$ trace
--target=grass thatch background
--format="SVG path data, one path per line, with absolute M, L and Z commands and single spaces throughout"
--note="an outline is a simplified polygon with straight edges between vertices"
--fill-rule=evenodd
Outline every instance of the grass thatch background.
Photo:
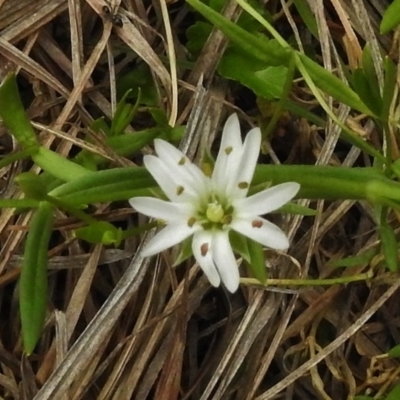
M 17 282 L 30 214 L 14 215 L 13 210 L 2 210 L 0 225 L 0 397 L 6 399 L 242 399 L 344 399 L 367 393 L 378 396 L 398 381 L 399 367 L 398 361 L 376 358 L 400 342 L 398 278 L 385 285 L 378 282 L 273 291 L 242 286 L 238 293 L 229 296 L 223 289 L 213 289 L 192 260 L 172 269 L 175 253 L 169 251 L 146 261 L 135 256 L 139 240 L 128 240 L 118 249 L 93 246 L 73 239 L 72 231 L 80 222 L 59 212 L 50 251 L 48 320 L 40 343 L 32 356 L 24 358 L 21 346 Z M 236 83 L 226 81 L 216 74 L 216 67 L 228 41 L 217 29 L 211 33 L 198 58 L 186 69 L 185 31 L 197 18 L 184 1 L 153 0 L 122 0 L 123 27 L 103 13 L 104 0 L 0 0 L 0 79 L 9 71 L 18 72 L 21 95 L 42 143 L 66 157 L 76 153 L 80 137 L 92 119 L 102 116 L 110 118 L 115 104 L 110 90 L 119 74 L 143 60 L 151 67 L 162 97 L 162 104 L 174 124 L 188 124 L 192 131 L 183 144 L 195 160 L 197 147 L 218 137 L 221 126 L 229 113 L 237 111 L 246 129 L 259 122 L 261 113 L 267 119 L 269 106 Z M 319 211 L 316 217 L 291 217 L 280 221 L 292 240 L 289 256 L 270 252 L 270 276 L 285 278 L 304 276 L 323 278 L 366 271 L 367 264 L 337 271 L 327 265 L 328 261 L 355 255 L 379 243 L 370 205 L 354 201 L 316 202 L 310 204 Z M 293 8 L 273 0 L 264 2 L 284 36 L 316 48 L 319 62 L 332 71 L 337 69 L 338 53 L 354 68 L 360 61 L 362 48 L 367 41 L 375 52 L 380 46 L 397 58 L 398 39 L 379 35 L 377 30 L 388 1 L 360 0 L 313 1 L 322 43 L 316 43 Z M 339 140 L 339 129 L 332 123 L 324 130 L 294 115 L 284 114 L 267 145 L 270 151 L 264 162 L 369 166 L 370 158 Z M 97 205 L 92 212 L 125 228 L 138 222 L 137 217 L 127 203 Z M 0 171 L 2 197 L 11 198 L 19 194 L 12 178 L 33 166 L 24 162 Z M 343 105 L 335 104 L 336 113 L 376 144 L 373 126 Z M 319 106 L 301 84 L 293 86 L 292 98 L 315 111 Z M 116 156 L 99 143 L 94 148 L 109 155 L 112 166 L 134 166 L 141 159 L 130 160 Z M 17 145 L 0 124 L 0 142 L 2 155 L 14 151 Z M 151 121 L 145 108 L 132 123 L 132 131 L 150 127 Z M 236 19 L 242 10 L 234 1 L 227 1 L 225 16 Z M 106 50 L 110 43 L 109 53 L 115 55 L 115 69 L 109 68 Z M 379 256 L 372 260 L 376 266 L 382 260 Z M 290 27 L 298 28 L 296 37 Z

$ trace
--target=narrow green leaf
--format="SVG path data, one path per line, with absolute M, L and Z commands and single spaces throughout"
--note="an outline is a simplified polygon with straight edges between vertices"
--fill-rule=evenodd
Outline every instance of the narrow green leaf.
M 387 354 L 388 354 L 389 357 L 394 358 L 400 358 L 400 344 L 399 344 L 390 349 Z
M 25 352 L 29 355 L 33 352 L 42 331 L 45 319 L 47 303 L 47 264 L 48 260 L 47 255 L 49 242 L 51 234 L 53 222 L 53 208 L 48 202 L 41 202 L 38 209 L 34 213 L 30 226 L 25 246 L 20 282 L 19 295 L 20 293 L 20 308 L 22 328 L 22 334 Z
M 372 114 L 368 107 L 364 104 L 358 95 L 350 87 L 337 77 L 303 54 L 297 52 L 297 54 L 316 86 L 317 86 L 329 95 L 341 102 L 365 114 L 370 115 Z
M 41 176 L 36 174 L 32 172 L 26 172 L 22 173 L 15 178 L 15 182 L 19 185 L 22 190 L 27 198 L 36 199 L 34 200 L 42 201 L 46 199 L 47 193 L 47 189 L 46 185 Z
M 92 203 L 122 200 L 126 200 L 137 195 L 151 195 L 151 189 L 158 187 L 148 171 L 143 167 L 139 167 L 133 168 L 129 167 L 127 168 L 118 168 L 107 170 L 94 172 L 90 172 L 79 178 L 58 187 L 49 193 L 50 196 L 57 197 L 72 204 L 88 204 Z
M 337 267 L 345 267 L 364 266 L 368 265 L 374 257 L 378 254 L 378 250 L 372 248 L 359 255 L 355 256 L 348 257 L 341 259 L 336 260 L 332 260 L 327 263 L 327 266 L 336 268 Z
M 398 383 L 388 394 L 385 398 L 385 400 L 396 400 L 400 399 L 400 384 Z
M 237 44 L 240 48 L 248 53 L 252 57 L 262 61 L 265 61 L 267 65 L 273 65 L 286 64 L 290 53 L 281 46 L 275 41 L 270 41 L 265 37 L 257 36 L 248 32 L 244 29 L 240 27 L 235 23 L 229 20 L 199 0 L 186 0 L 189 4 L 229 37 L 233 43 Z
M 296 8 L 299 13 L 301 20 L 301 21 L 305 23 L 309 31 L 318 39 L 318 28 L 317 23 L 315 18 L 315 14 L 314 14 L 306 0 L 294 0 L 293 2 Z
M 397 239 L 394 232 L 393 228 L 389 225 L 386 219 L 386 212 L 382 212 L 382 215 L 379 228 L 379 233 L 381 241 L 382 252 L 385 258 L 386 265 L 391 272 L 396 272 L 399 270 L 398 253 L 398 246 Z
M 390 31 L 400 24 L 400 0 L 394 0 L 388 7 L 385 12 L 382 19 L 380 26 L 380 33 L 382 34 L 386 34 L 390 32 Z
M 249 266 L 253 276 L 262 284 L 266 281 L 267 277 L 266 268 L 265 258 L 263 249 L 262 245 L 250 239 L 246 239 L 247 241 L 248 249 L 251 260 L 250 261 Z
M 45 171 L 57 178 L 67 182 L 78 178 L 83 176 L 91 171 L 74 162 L 70 161 L 56 153 L 44 147 L 40 147 L 36 153 L 32 157 L 33 161 L 38 165 Z
M 0 116 L 3 120 L 4 124 L 11 132 L 23 148 L 29 148 L 39 145 L 33 128 L 26 114 L 20 97 L 16 80 L 15 74 L 11 73 L 5 78 L 0 86 Z
M 17 161 L 26 159 L 26 158 L 30 157 L 38 151 L 39 147 L 39 145 L 33 145 L 35 146 L 28 147 L 20 151 L 19 151 L 9 154 L 0 160 L 0 169 L 13 163 Z
M 116 227 L 110 223 L 106 221 L 96 221 L 96 222 L 84 227 L 79 228 L 74 231 L 75 236 L 88 242 L 96 244 L 113 245 L 118 248 L 122 238 L 122 230 Z
M 388 121 L 389 118 L 390 108 L 396 88 L 397 71 L 397 67 L 389 57 L 385 57 L 384 62 L 385 77 L 382 98 L 383 103 L 381 115 L 380 114 L 382 121 Z

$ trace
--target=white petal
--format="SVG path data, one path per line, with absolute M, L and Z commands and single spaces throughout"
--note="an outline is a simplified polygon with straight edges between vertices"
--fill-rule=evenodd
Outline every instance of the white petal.
M 185 181 L 186 177 L 182 176 L 181 171 L 177 170 L 171 171 L 165 163 L 158 157 L 150 155 L 147 155 L 142 159 L 145 166 L 161 188 L 165 194 L 171 201 L 178 202 L 192 202 L 198 198 L 198 194 L 192 186 L 185 185 Z
M 231 195 L 235 197 L 244 198 L 247 194 L 251 182 L 253 177 L 259 154 L 261 142 L 261 132 L 259 128 L 255 128 L 249 131 L 244 142 L 240 161 L 238 163 L 239 167 L 237 170 L 237 175 L 233 176 L 227 191 L 228 196 Z
M 129 200 L 130 205 L 139 212 L 150 217 L 164 220 L 168 222 L 174 222 L 172 221 L 182 220 L 186 222 L 190 216 L 195 211 L 190 203 L 175 203 L 169 202 L 155 198 L 147 197 L 136 197 Z
M 296 195 L 300 188 L 300 184 L 293 182 L 289 182 L 274 186 L 247 198 L 236 200 L 233 202 L 233 206 L 237 212 L 239 217 L 243 214 L 252 215 L 262 215 L 278 209 L 288 202 Z
M 153 237 L 150 241 L 145 247 L 142 251 L 142 255 L 145 257 L 153 255 L 158 253 L 181 242 L 192 235 L 192 234 L 203 227 L 196 225 L 191 227 L 186 223 L 182 222 L 180 223 L 173 223 L 169 224 Z
M 210 231 L 200 230 L 194 234 L 192 242 L 192 249 L 194 257 L 212 285 L 218 287 L 220 284 L 221 279 L 213 261 L 211 247 L 211 235 Z
M 219 152 L 215 164 L 212 176 L 212 180 L 215 190 L 219 190 L 224 192 L 229 182 L 229 177 L 236 176 L 236 172 L 239 167 L 242 153 L 242 144 L 239 120 L 236 114 L 232 114 L 227 120 L 224 126 Z
M 234 219 L 230 225 L 230 227 L 239 233 L 246 236 L 267 247 L 278 250 L 286 250 L 289 246 L 289 242 L 286 235 L 279 227 L 260 217 L 250 218 Z
M 239 285 L 239 272 L 237 264 L 229 241 L 228 232 L 226 231 L 217 231 L 213 233 L 212 240 L 212 245 L 211 247 L 214 261 L 222 281 L 226 288 L 232 293 L 238 289 Z
M 175 171 L 181 175 L 185 185 L 190 186 L 198 190 L 200 185 L 204 192 L 205 188 L 203 182 L 206 178 L 202 171 L 188 159 L 188 157 L 178 149 L 169 143 L 161 139 L 154 139 L 154 146 L 159 157 L 167 166 L 171 173 L 175 174 Z

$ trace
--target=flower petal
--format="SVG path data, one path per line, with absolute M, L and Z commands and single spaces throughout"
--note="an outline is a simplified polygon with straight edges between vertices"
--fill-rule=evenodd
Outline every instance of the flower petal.
M 181 203 L 182 202 L 190 202 L 198 198 L 198 194 L 193 187 L 185 184 L 186 177 L 182 173 L 180 170 L 171 171 L 166 163 L 158 157 L 151 155 L 145 155 L 143 161 L 145 166 L 161 188 L 167 197 L 172 201 Z
M 211 246 L 213 258 L 222 281 L 226 288 L 232 293 L 238 289 L 239 285 L 239 272 L 236 260 L 233 253 L 229 240 L 228 231 L 217 231 L 213 232 L 212 239 L 212 246 Z
M 181 242 L 190 236 L 198 230 L 203 228 L 199 225 L 189 226 L 186 222 L 170 223 L 154 236 L 145 247 L 142 251 L 142 255 L 145 257 L 153 255 L 158 253 Z
M 154 145 L 155 149 L 160 159 L 167 165 L 169 170 L 174 174 L 176 170 L 182 176 L 184 184 L 192 187 L 198 190 L 205 191 L 205 184 L 204 182 L 206 178 L 202 171 L 197 166 L 191 162 L 187 156 L 178 149 L 166 141 L 159 139 L 154 139 Z
M 286 183 L 280 184 L 267 189 L 247 198 L 236 200 L 233 202 L 233 206 L 237 212 L 239 217 L 243 214 L 248 215 L 262 215 L 273 211 L 279 208 L 291 200 L 296 195 L 300 188 L 300 184 L 293 182 L 288 182 Z
M 239 165 L 241 158 L 243 145 L 242 144 L 239 120 L 236 114 L 232 114 L 227 120 L 224 126 L 219 152 L 215 164 L 212 176 L 212 182 L 215 190 L 225 192 L 226 188 L 229 183 L 229 176 L 236 176 L 236 172 L 240 165 Z
M 260 217 L 256 217 L 252 218 L 242 218 L 234 219 L 230 225 L 230 227 L 240 234 L 244 235 L 257 242 L 267 247 L 278 250 L 286 250 L 289 246 L 289 242 L 285 233 L 276 225 Z
M 212 257 L 211 244 L 211 240 L 212 236 L 210 231 L 200 230 L 194 234 L 192 242 L 192 249 L 194 257 L 212 285 L 218 287 L 220 284 L 221 279 L 215 265 Z
M 235 198 L 243 198 L 247 195 L 248 189 L 252 180 L 260 151 L 261 139 L 261 132 L 259 128 L 255 128 L 249 131 L 244 142 L 240 161 L 238 163 L 239 167 L 236 176 L 232 176 L 229 186 L 227 189 L 227 196 L 231 195 Z
M 190 216 L 195 211 L 193 207 L 190 203 L 175 203 L 169 202 L 155 198 L 147 197 L 136 197 L 129 200 L 130 205 L 139 212 L 150 217 L 164 220 L 168 222 L 174 222 L 172 221 L 182 220 L 186 222 Z

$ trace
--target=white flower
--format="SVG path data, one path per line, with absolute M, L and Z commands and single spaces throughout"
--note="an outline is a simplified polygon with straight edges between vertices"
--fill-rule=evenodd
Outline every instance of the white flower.
M 138 197 L 130 199 L 130 205 L 143 214 L 166 222 L 166 227 L 156 234 L 143 250 L 143 256 L 151 256 L 181 242 L 192 235 L 192 245 L 193 255 L 213 286 L 219 286 L 221 281 L 231 293 L 236 291 L 239 285 L 239 273 L 228 235 L 231 229 L 269 248 L 283 250 L 288 248 L 289 242 L 285 234 L 280 228 L 259 216 L 278 209 L 293 198 L 301 186 L 295 182 L 284 183 L 270 188 L 246 198 L 258 158 L 261 141 L 261 133 L 259 128 L 251 129 L 242 143 L 238 117 L 234 114 L 228 118 L 223 130 L 221 145 L 212 175 L 208 177 L 179 150 L 164 140 L 155 139 L 155 147 L 158 157 L 151 155 L 144 156 L 144 164 L 170 201 L 146 197 Z

